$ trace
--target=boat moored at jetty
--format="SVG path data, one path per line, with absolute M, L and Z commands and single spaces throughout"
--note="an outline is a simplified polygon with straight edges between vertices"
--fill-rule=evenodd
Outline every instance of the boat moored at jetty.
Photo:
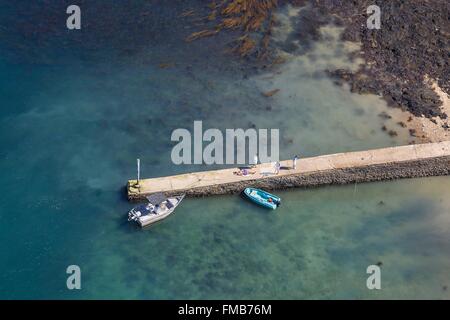
M 246 196 L 252 201 L 257 204 L 262 206 L 268 208 L 275 210 L 281 203 L 281 198 L 275 195 L 269 193 L 263 190 L 254 188 L 246 188 L 243 193 Z
M 148 203 L 140 205 L 132 209 L 128 214 L 128 221 L 134 221 L 138 223 L 141 227 L 149 226 L 157 222 L 166 218 L 173 213 L 176 208 L 181 202 L 185 196 L 184 194 L 176 196 L 167 197 L 162 193 L 157 193 L 151 195 L 147 197 Z

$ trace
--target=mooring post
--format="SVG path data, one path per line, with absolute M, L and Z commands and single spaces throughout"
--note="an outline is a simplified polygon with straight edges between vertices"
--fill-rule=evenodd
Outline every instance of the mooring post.
M 139 190 L 140 186 L 140 160 L 138 157 L 137 162 L 137 181 L 136 186 Z

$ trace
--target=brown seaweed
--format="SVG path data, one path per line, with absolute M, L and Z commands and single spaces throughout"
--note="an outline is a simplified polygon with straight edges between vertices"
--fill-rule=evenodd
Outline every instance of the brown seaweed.
M 186 38 L 186 41 L 189 42 L 193 41 L 197 39 L 212 36 L 216 34 L 217 34 L 218 30 L 203 30 L 201 31 L 192 33 L 189 37 Z
M 271 30 L 275 22 L 272 15 L 272 11 L 278 6 L 278 0 L 224 0 L 219 3 L 212 1 L 209 6 L 211 12 L 206 18 L 207 21 L 217 21 L 215 25 L 210 29 L 192 33 L 191 35 L 186 38 L 186 41 L 191 41 L 217 34 L 222 30 L 239 30 L 243 34 L 236 39 L 237 43 L 232 50 L 240 56 L 245 57 L 257 51 L 256 49 L 261 48 L 257 57 L 266 59 L 270 40 Z M 259 38 L 252 33 L 262 32 L 263 36 Z

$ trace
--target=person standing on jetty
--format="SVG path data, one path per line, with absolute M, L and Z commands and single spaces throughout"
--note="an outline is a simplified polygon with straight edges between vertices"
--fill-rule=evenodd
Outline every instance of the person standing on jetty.
M 275 174 L 276 174 L 278 175 L 280 171 L 281 167 L 281 165 L 279 161 L 278 160 L 275 164 Z
M 296 170 L 297 166 L 297 161 L 299 158 L 298 154 L 297 156 L 296 154 L 293 159 L 293 169 Z
M 253 162 L 253 167 L 256 167 L 258 163 L 258 158 L 257 154 L 255 154 Z

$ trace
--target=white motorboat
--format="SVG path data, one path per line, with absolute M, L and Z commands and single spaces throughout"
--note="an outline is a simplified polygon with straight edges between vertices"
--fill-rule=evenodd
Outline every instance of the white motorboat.
M 153 194 L 147 197 L 148 203 L 140 205 L 132 209 L 128 214 L 128 221 L 134 221 L 138 223 L 141 227 L 146 227 L 166 218 L 173 213 L 175 209 L 181 202 L 185 198 L 185 194 L 176 196 L 168 197 L 161 193 L 156 193 L 158 194 Z

